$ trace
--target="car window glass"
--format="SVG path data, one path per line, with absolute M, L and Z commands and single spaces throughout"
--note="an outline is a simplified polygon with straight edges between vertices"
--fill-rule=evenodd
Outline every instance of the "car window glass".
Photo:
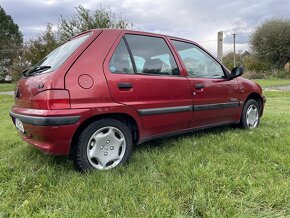
M 125 34 L 127 35 L 125 36 L 133 56 L 136 67 L 137 73 L 147 74 L 168 75 L 179 75 L 179 71 L 176 63 L 171 52 L 163 38 L 146 36 Z
M 68 41 L 54 50 L 45 57 L 34 66 L 37 66 L 39 67 L 44 66 L 49 66 L 51 67 L 46 73 L 53 71 L 60 67 L 76 49 L 87 39 L 92 35 L 90 34 L 86 34 L 72 39 Z
M 224 77 L 224 73 L 222 68 L 220 64 L 211 57 L 205 52 L 198 47 L 192 44 L 178 41 L 172 40 L 173 45 L 174 45 L 178 52 L 186 68 L 189 77 L 194 77 L 215 78 L 222 78 Z
M 120 73 L 133 74 L 134 72 L 132 65 L 132 64 L 128 50 L 125 43 L 123 39 L 122 39 L 116 49 L 110 61 L 109 66 L 111 72 L 114 73 Z

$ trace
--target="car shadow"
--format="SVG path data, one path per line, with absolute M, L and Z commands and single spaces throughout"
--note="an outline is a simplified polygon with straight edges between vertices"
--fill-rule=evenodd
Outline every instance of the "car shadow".
M 235 125 L 229 125 L 227 126 L 213 127 L 211 128 L 200 130 L 190 132 L 174 136 L 166 137 L 161 138 L 152 140 L 138 145 L 135 145 L 134 148 L 135 151 L 142 150 L 146 150 L 162 148 L 167 147 L 174 146 L 174 144 L 177 140 L 181 140 L 187 138 L 187 139 L 192 137 L 193 138 L 207 137 L 207 135 L 212 134 L 220 135 L 223 132 L 227 132 L 236 129 L 240 129 Z

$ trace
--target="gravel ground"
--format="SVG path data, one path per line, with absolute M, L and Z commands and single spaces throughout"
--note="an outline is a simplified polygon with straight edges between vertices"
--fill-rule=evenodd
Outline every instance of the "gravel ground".
M 14 95 L 14 91 L 8 91 L 4 92 L 0 92 L 0 94 L 9 95 Z

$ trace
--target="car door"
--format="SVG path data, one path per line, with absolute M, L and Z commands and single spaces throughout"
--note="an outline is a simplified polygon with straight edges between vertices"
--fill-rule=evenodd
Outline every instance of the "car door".
M 165 38 L 154 35 L 133 34 L 127 33 L 119 38 L 111 50 L 104 64 L 104 69 L 108 84 L 113 100 L 117 102 L 131 107 L 137 110 L 142 120 L 145 132 L 145 136 L 157 135 L 187 128 L 192 118 L 191 105 L 192 101 L 190 85 L 186 77 L 180 74 L 178 66 Z
M 193 112 L 193 118 L 190 127 L 203 127 L 231 122 L 235 120 L 240 110 L 241 104 L 239 100 L 239 90 L 236 78 L 232 80 L 227 79 L 224 69 L 212 56 L 198 46 L 193 43 L 175 40 L 171 40 L 183 63 L 183 65 L 187 72 L 192 92 Z

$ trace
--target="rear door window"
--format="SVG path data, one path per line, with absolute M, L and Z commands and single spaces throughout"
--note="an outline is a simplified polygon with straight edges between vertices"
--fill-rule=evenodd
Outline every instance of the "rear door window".
M 133 58 L 133 61 L 136 67 L 136 73 L 144 74 L 163 75 L 180 75 L 179 70 L 171 52 L 167 44 L 163 38 L 147 36 L 127 34 L 125 36 Z
M 134 72 L 129 52 L 125 43 L 124 39 L 121 39 L 121 40 L 114 53 L 110 61 L 109 66 L 111 72 L 114 73 L 123 73 L 130 74 L 134 73 Z

